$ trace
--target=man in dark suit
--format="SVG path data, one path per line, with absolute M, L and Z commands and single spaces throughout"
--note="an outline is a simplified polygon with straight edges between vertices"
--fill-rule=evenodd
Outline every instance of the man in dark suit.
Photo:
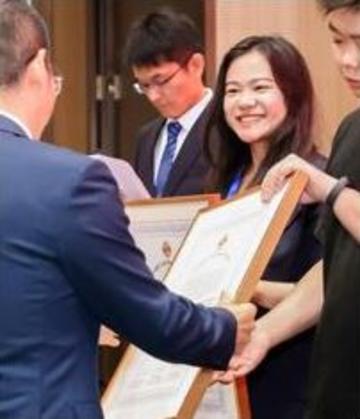
M 203 77 L 205 63 L 201 40 L 195 25 L 186 15 L 166 10 L 159 10 L 135 21 L 128 34 L 125 57 L 128 65 L 132 69 L 136 82 L 134 86 L 138 93 L 145 95 L 161 116 L 141 128 L 136 138 L 137 146 L 135 161 L 135 169 L 152 196 L 173 196 L 203 193 L 209 168 L 202 151 L 209 106 L 212 96 L 212 91 L 204 86 Z
M 171 293 L 160 283 L 154 280 L 145 264 L 143 255 L 135 246 L 127 227 L 128 222 L 118 198 L 117 188 L 109 172 L 101 162 L 33 140 L 39 138 L 51 114 L 61 87 L 61 79 L 54 74 L 50 56 L 47 28 L 41 17 L 23 0 L 0 0 L 0 303 L 0 418 L 45 418 L 101 418 L 102 414 L 98 399 L 96 353 L 99 326 L 102 322 L 146 351 L 167 361 L 193 364 L 222 369 L 235 366 L 240 349 L 248 338 L 253 322 L 254 308 L 250 305 L 241 306 L 238 325 L 233 314 L 226 309 L 206 309 Z

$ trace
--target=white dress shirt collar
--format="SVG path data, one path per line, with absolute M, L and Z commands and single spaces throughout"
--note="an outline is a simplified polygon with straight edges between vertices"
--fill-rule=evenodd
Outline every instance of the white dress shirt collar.
M 174 161 L 179 153 L 187 137 L 193 126 L 201 115 L 211 100 L 213 96 L 213 91 L 209 88 L 205 88 L 204 93 L 202 97 L 198 103 L 197 103 L 176 120 L 181 124 L 182 128 L 178 136 L 174 157 Z M 161 131 L 156 144 L 153 159 L 154 157 L 154 165 L 153 180 L 155 184 L 157 178 L 157 174 L 159 169 L 161 158 L 165 149 L 166 144 L 167 140 L 167 124 L 175 119 L 167 119 Z
M 213 91 L 209 88 L 205 88 L 204 93 L 200 101 L 193 106 L 180 117 L 176 120 L 181 124 L 183 130 L 185 130 L 185 135 L 189 132 L 204 110 L 211 100 L 213 95 Z M 168 124 L 171 120 L 167 120 Z
M 0 109 L 0 116 L 3 116 L 9 119 L 21 128 L 28 138 L 33 140 L 34 139 L 28 127 L 15 115 L 9 112 Z

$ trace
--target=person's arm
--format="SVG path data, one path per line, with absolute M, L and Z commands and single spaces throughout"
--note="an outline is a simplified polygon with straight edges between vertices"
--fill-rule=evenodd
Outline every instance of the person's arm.
M 340 194 L 336 200 L 333 207 L 333 211 L 335 215 L 341 223 L 346 230 L 353 236 L 358 243 L 360 243 L 360 193 L 353 189 L 349 188 L 345 188 Z
M 246 346 L 238 359 L 236 371 L 216 377 L 218 380 L 226 383 L 230 381 L 236 376 L 242 376 L 247 374 L 256 368 L 265 357 L 268 351 L 275 346 L 284 341 L 309 328 L 317 323 L 321 311 L 323 300 L 323 289 L 322 260 L 311 268 L 301 281 L 297 283 L 292 293 L 274 308 L 256 322 L 256 327 L 252 334 L 250 342 Z
M 307 174 L 309 179 L 302 200 L 304 202 L 325 202 L 327 197 L 337 182 L 339 180 L 316 168 L 297 156 L 292 154 L 273 166 L 269 171 L 265 177 L 261 187 L 263 199 L 266 201 L 270 200 L 275 193 L 282 187 L 287 177 L 291 175 L 295 170 L 300 170 Z M 360 243 L 360 193 L 348 187 L 341 191 L 336 200 L 333 209 L 335 215 L 346 230 Z
M 269 309 L 273 308 L 280 302 L 290 294 L 294 289 L 296 284 L 291 282 L 280 282 L 264 280 L 260 280 L 257 286 L 254 294 L 251 301 L 260 306 Z
M 266 315 L 257 320 L 256 329 L 262 332 L 266 332 L 269 340 L 270 348 L 275 346 L 280 343 L 309 328 L 317 323 L 321 311 L 323 300 L 323 263 L 321 260 L 311 268 L 308 272 L 296 285 L 292 293 Z
M 64 196 L 62 201 L 63 207 L 58 216 L 58 237 L 59 265 L 84 311 L 88 311 L 94 318 L 142 349 L 166 361 L 186 363 L 213 368 L 223 369 L 227 367 L 232 356 L 237 355 L 248 340 L 254 323 L 255 308 L 251 305 L 247 305 L 235 316 L 227 310 L 220 308 L 208 308 L 195 304 L 187 299 L 170 292 L 163 284 L 155 280 L 145 263 L 144 254 L 136 247 L 128 229 L 128 221 L 122 205 L 119 201 L 116 186 L 109 172 L 102 163 L 95 161 L 79 170 L 78 177 L 74 178 L 70 196 Z

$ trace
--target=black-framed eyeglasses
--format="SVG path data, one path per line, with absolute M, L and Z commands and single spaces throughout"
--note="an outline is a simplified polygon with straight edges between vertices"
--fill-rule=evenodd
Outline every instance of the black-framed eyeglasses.
M 137 82 L 133 83 L 133 87 L 136 92 L 141 95 L 146 95 L 152 88 L 160 89 L 167 85 L 180 71 L 181 70 L 186 66 L 192 55 L 191 55 L 185 59 L 183 63 L 179 64 L 179 67 L 173 72 L 170 75 L 163 79 L 159 80 L 154 80 L 150 82 L 146 83 Z

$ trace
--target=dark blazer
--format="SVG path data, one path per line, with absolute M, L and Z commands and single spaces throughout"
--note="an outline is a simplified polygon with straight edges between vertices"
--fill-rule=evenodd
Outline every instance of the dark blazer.
M 164 196 L 176 196 L 198 194 L 204 193 L 206 180 L 210 167 L 203 154 L 203 146 L 206 124 L 208 119 L 209 109 L 209 104 L 193 126 L 186 139 L 173 165 L 166 185 L 164 191 Z M 135 169 L 141 179 L 152 196 L 156 196 L 156 190 L 153 183 L 154 169 L 154 152 L 156 143 L 162 129 L 166 121 L 164 118 L 157 118 L 141 128 L 136 138 L 137 146 L 135 161 Z
M 107 168 L 100 162 L 81 155 L 27 139 L 19 127 L 10 120 L 0 116 L 0 412 L 0 418 L 48 419 L 55 418 L 100 419 L 102 414 L 98 399 L 97 360 L 96 354 L 99 326 L 102 322 L 149 353 L 169 361 L 197 364 L 215 368 L 225 368 L 233 349 L 236 324 L 232 314 L 220 309 L 205 309 L 171 293 L 159 282 L 154 280 L 145 264 L 143 254 L 136 248 L 127 228 L 128 222 L 118 198 L 117 188 Z

